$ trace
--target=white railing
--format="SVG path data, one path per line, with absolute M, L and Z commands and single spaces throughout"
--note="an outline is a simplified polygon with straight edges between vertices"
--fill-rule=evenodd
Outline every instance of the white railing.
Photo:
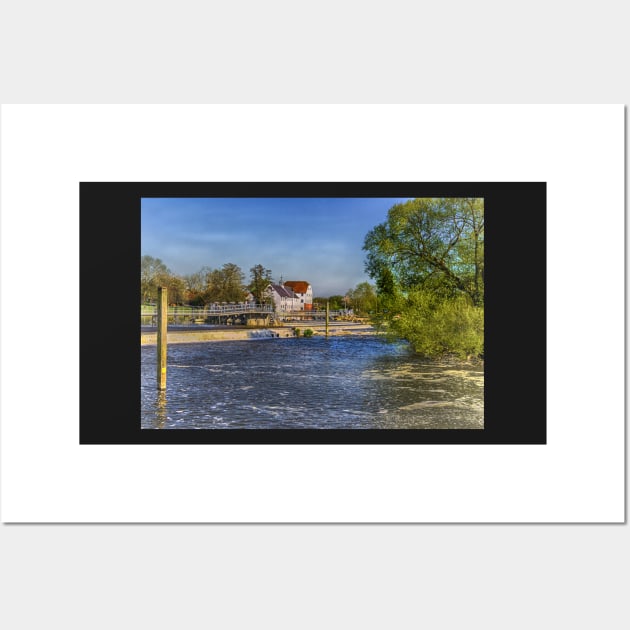
M 257 313 L 276 314 L 283 317 L 300 316 L 298 317 L 310 316 L 325 317 L 325 310 L 287 310 L 275 309 L 273 305 L 259 305 L 248 303 L 236 303 L 234 304 L 219 304 L 209 305 L 205 307 L 169 307 L 166 314 L 170 317 L 183 317 L 204 318 L 209 316 L 228 315 L 235 315 L 251 313 Z M 145 310 L 141 310 L 141 317 L 153 317 L 157 315 L 157 306 L 150 307 L 144 306 Z M 329 311 L 329 317 L 335 317 L 348 314 L 348 312 L 343 310 Z
M 200 317 L 210 315 L 248 313 L 252 312 L 259 313 L 263 312 L 270 313 L 274 312 L 273 306 L 267 305 L 258 305 L 246 303 L 237 304 L 225 304 L 209 305 L 205 307 L 168 307 L 167 312 L 169 316 L 195 316 Z M 145 307 L 141 312 L 141 316 L 151 316 L 157 314 L 157 307 Z

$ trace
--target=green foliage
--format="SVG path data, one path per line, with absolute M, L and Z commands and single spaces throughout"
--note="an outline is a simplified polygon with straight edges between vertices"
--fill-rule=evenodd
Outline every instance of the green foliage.
M 314 333 L 314 332 L 312 329 L 308 328 L 303 331 L 303 336 L 306 337 L 312 337 Z
M 396 284 L 394 276 L 391 270 L 387 267 L 380 268 L 377 276 L 376 287 L 378 294 L 382 297 L 393 297 L 396 293 Z
M 462 357 L 484 355 L 484 200 L 475 198 L 428 198 L 412 200 L 404 204 L 397 204 L 390 209 L 386 221 L 372 229 L 365 237 L 364 249 L 367 253 L 365 270 L 375 279 L 378 293 L 378 311 L 372 318 L 375 325 L 392 337 L 408 339 L 419 354 L 430 357 L 452 354 Z
M 346 304 L 347 300 L 346 296 L 338 295 L 334 295 L 329 297 L 313 297 L 313 306 L 320 310 L 325 310 L 327 301 L 328 302 L 330 310 L 340 310 L 346 308 Z
M 348 299 L 348 306 L 354 309 L 357 314 L 365 314 L 376 311 L 377 307 L 377 296 L 374 287 L 367 282 L 360 283 L 353 289 L 348 290 L 346 295 Z
M 400 311 L 390 320 L 389 333 L 407 339 L 419 354 L 429 357 L 435 357 L 451 354 L 464 358 L 471 356 L 482 356 L 484 352 L 484 306 L 474 306 L 467 297 L 459 296 L 445 299 L 430 291 L 422 290 L 414 290 L 409 293 Z
M 267 288 L 272 281 L 272 273 L 270 269 L 265 269 L 263 265 L 259 264 L 251 268 L 250 269 L 250 283 L 247 287 L 259 304 L 263 304 L 265 301 L 265 293 Z
M 404 204 L 397 204 L 390 209 L 386 221 L 372 229 L 365 237 L 363 250 L 367 251 L 366 270 L 372 278 L 376 278 L 379 291 L 389 292 L 393 282 L 404 288 L 423 287 L 440 292 L 444 297 L 462 294 L 468 295 L 475 305 L 483 304 L 484 285 L 484 200 L 476 198 L 423 198 L 411 200 Z
M 239 302 L 244 300 L 246 293 L 243 285 L 244 275 L 238 265 L 231 263 L 226 263 L 219 269 L 211 270 L 206 273 L 206 285 L 203 294 L 203 299 L 205 303 L 220 302 Z
M 225 263 L 221 269 L 215 269 L 205 266 L 195 273 L 180 277 L 172 273 L 164 263 L 159 259 L 144 254 L 141 259 L 141 301 L 156 301 L 158 286 L 166 286 L 168 290 L 168 304 L 185 304 L 199 306 L 214 302 L 242 302 L 246 296 L 246 290 L 243 285 L 244 277 L 240 267 L 232 263 Z
M 146 255 L 141 257 L 141 298 L 143 302 L 154 301 L 157 299 L 158 291 L 158 287 L 167 287 L 168 304 L 182 304 L 185 300 L 185 282 L 180 278 L 171 272 L 162 260 Z
M 340 295 L 333 295 L 328 298 L 329 306 L 329 310 L 340 310 L 346 308 L 344 298 L 344 296 Z M 325 308 L 325 303 L 324 306 Z
M 157 299 L 157 290 L 159 286 L 164 286 L 167 280 L 170 275 L 170 271 L 162 260 L 146 255 L 141 257 L 141 296 L 143 302 Z

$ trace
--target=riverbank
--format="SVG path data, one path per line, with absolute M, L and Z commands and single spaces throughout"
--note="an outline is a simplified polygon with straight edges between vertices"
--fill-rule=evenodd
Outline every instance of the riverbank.
M 212 329 L 207 328 L 197 329 L 192 327 L 185 329 L 167 330 L 167 344 L 217 341 L 250 340 L 270 338 L 290 338 L 296 336 L 294 329 L 299 329 L 301 335 L 306 328 L 313 330 L 313 336 L 325 336 L 325 324 L 315 324 L 311 322 L 298 322 L 279 327 L 271 327 L 262 329 L 233 327 L 229 326 Z M 352 335 L 361 336 L 378 334 L 372 326 L 368 324 L 348 322 L 331 322 L 329 326 L 329 336 Z M 141 345 L 157 345 L 157 331 L 141 331 Z

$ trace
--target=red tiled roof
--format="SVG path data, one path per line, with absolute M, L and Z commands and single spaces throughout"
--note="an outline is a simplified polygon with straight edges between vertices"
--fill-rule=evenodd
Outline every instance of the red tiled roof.
M 301 293 L 306 294 L 309 284 L 309 283 L 305 281 L 286 281 L 283 285 L 290 287 L 293 291 L 297 293 Z

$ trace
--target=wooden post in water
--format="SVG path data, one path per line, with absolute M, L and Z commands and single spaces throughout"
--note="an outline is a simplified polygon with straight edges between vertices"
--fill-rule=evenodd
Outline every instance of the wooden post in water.
M 325 330 L 325 335 L 327 339 L 329 335 L 329 303 L 327 300 L 326 305 L 326 309 Z
M 166 390 L 167 354 L 167 332 L 168 314 L 167 287 L 158 287 L 158 302 L 157 307 L 158 311 L 157 320 L 157 390 Z

